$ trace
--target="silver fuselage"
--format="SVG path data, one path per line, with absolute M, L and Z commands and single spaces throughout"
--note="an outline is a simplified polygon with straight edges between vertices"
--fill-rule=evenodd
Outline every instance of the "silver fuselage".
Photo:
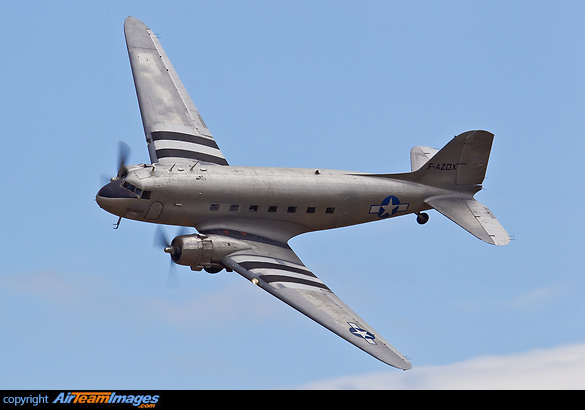
M 440 189 L 397 179 L 347 171 L 292 168 L 269 168 L 207 165 L 199 163 L 193 166 L 181 165 L 139 165 L 126 167 L 127 175 L 122 178 L 115 178 L 109 185 L 125 187 L 135 193 L 125 198 L 115 195 L 110 198 L 98 195 L 97 200 L 100 206 L 109 212 L 124 218 L 154 223 L 194 227 L 201 232 L 210 227 L 222 226 L 225 220 L 231 228 L 261 235 L 276 220 L 282 228 L 281 239 L 285 241 L 300 233 L 353 225 L 411 213 L 417 213 L 430 208 L 423 199 L 446 192 Z M 400 205 L 393 209 L 379 211 L 382 201 L 389 196 L 399 197 Z

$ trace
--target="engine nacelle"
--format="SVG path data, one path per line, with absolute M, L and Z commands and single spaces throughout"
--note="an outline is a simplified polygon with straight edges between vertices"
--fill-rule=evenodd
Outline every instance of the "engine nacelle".
M 191 235 L 183 235 L 175 237 L 169 246 L 165 248 L 165 252 L 169 253 L 174 262 L 181 265 L 190 266 L 192 270 L 198 270 L 205 269 L 211 273 L 215 273 L 224 268 L 222 259 L 233 252 L 245 249 L 250 249 L 252 246 L 245 242 L 220 235 L 212 235 L 195 234 Z

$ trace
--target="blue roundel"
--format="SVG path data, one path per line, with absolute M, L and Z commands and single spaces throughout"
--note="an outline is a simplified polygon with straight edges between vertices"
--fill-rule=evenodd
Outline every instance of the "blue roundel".
M 407 210 L 409 205 L 408 203 L 401 203 L 398 197 L 392 195 L 387 197 L 383 200 L 381 204 L 377 205 L 372 205 L 370 209 L 370 214 L 377 214 L 379 218 L 387 218 L 395 215 L 399 212 L 403 212 Z
M 357 324 L 348 322 L 349 327 L 350 326 L 349 330 L 353 335 L 364 339 L 370 344 L 376 344 L 375 340 L 374 342 L 375 337 L 373 334 L 366 330 L 359 327 Z

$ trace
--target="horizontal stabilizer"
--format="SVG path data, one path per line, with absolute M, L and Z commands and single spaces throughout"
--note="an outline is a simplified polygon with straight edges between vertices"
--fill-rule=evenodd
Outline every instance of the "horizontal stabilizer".
M 491 244 L 499 246 L 508 244 L 510 240 L 509 235 L 489 209 L 473 198 L 449 195 L 443 195 L 429 198 L 424 201 L 442 214 L 481 240 Z
M 411 162 L 411 170 L 412 172 L 416 171 L 422 167 L 426 163 L 439 151 L 433 148 L 422 146 L 417 146 L 412 148 L 410 152 Z

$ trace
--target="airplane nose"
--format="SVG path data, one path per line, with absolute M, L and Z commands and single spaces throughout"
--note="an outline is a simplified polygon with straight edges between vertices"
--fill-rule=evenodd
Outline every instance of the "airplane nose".
M 118 215 L 121 209 L 127 207 L 126 201 L 118 201 L 121 199 L 136 199 L 137 195 L 125 189 L 121 185 L 121 181 L 116 180 L 107 184 L 100 189 L 96 196 L 96 201 L 101 208 L 111 213 Z
M 96 201 L 101 208 L 107 210 L 109 209 L 108 202 L 112 201 L 109 199 L 112 198 L 111 193 L 111 189 L 109 189 L 107 184 L 106 186 L 102 187 L 98 193 L 96 195 Z
M 113 188 L 112 190 L 111 184 L 107 184 L 100 189 L 97 195 L 97 197 L 110 198 L 115 198 Z
M 101 188 L 96 197 L 109 198 L 137 198 L 137 195 L 123 188 L 120 181 L 113 181 L 106 185 Z

